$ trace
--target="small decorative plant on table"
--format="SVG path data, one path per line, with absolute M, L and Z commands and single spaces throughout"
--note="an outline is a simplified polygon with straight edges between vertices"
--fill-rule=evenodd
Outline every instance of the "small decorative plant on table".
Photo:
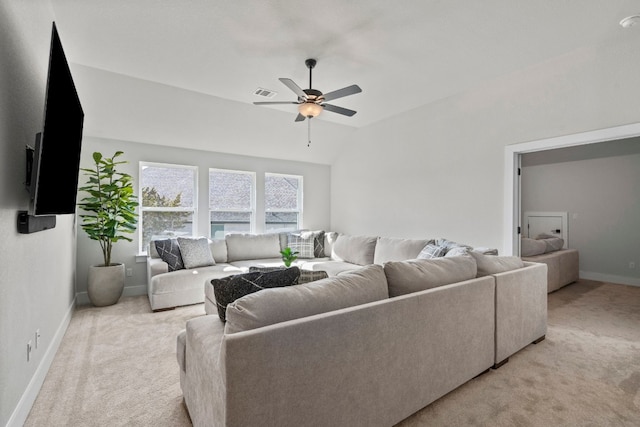
M 292 262 L 294 262 L 298 257 L 296 256 L 300 253 L 296 251 L 292 251 L 291 247 L 286 247 L 284 250 L 280 251 L 281 255 L 282 255 L 282 259 L 286 267 L 290 267 Z

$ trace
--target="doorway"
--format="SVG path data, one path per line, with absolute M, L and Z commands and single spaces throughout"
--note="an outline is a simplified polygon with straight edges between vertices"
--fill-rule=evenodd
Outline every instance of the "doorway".
M 503 231 L 504 241 L 504 254 L 509 255 L 520 255 L 520 234 L 522 230 L 520 222 L 521 215 L 520 194 L 520 167 L 522 154 L 560 148 L 576 146 L 635 137 L 640 136 L 640 123 L 632 124 L 551 138 L 509 145 L 505 147 L 504 194 L 504 227 Z

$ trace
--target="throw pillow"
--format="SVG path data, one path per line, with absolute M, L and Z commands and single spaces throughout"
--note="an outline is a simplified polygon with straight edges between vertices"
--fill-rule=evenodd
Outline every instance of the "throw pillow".
M 290 233 L 288 236 L 288 245 L 293 252 L 298 252 L 298 259 L 307 259 L 314 258 L 314 234 L 310 232 L 301 232 L 299 233 Z
M 325 232 L 322 230 L 312 232 L 314 240 L 314 258 L 321 258 L 325 257 L 324 240 L 325 242 Z
M 474 249 L 472 247 L 468 245 L 462 244 L 446 239 L 442 238 L 438 238 L 437 240 L 436 238 L 436 245 L 445 247 L 445 253 L 454 248 L 462 247 L 466 247 L 470 250 Z
M 441 246 L 432 244 L 427 244 L 418 255 L 416 259 L 429 259 L 433 258 L 442 257 L 446 255 L 447 249 L 445 246 Z
M 513 270 L 524 267 L 524 263 L 520 257 L 514 256 L 503 256 L 487 255 L 474 251 L 467 252 L 476 260 L 477 268 L 477 277 L 481 277 Z
M 218 313 L 221 320 L 226 322 L 226 311 L 227 305 L 244 296 L 268 288 L 283 287 L 296 285 L 300 276 L 300 271 L 298 267 L 290 267 L 292 268 L 279 269 L 265 272 L 257 271 L 224 277 L 224 278 L 211 280 L 214 291 Z
M 194 268 L 215 265 L 215 261 L 211 253 L 209 246 L 209 242 L 206 237 L 196 238 L 189 238 L 177 237 L 185 268 Z
M 468 247 L 460 246 L 461 247 L 456 247 L 449 249 L 446 253 L 445 257 L 463 256 L 467 254 L 470 249 Z
M 180 247 L 177 239 L 164 239 L 154 241 L 156 250 L 161 259 L 168 264 L 168 269 L 170 272 L 185 268 L 181 254 Z

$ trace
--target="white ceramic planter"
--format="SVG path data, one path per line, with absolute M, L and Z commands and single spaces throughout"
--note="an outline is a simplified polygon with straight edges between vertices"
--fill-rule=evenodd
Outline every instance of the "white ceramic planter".
M 123 292 L 125 280 L 125 264 L 113 264 L 107 267 L 103 266 L 90 266 L 88 277 L 88 297 L 92 304 L 99 307 L 112 305 L 117 303 Z

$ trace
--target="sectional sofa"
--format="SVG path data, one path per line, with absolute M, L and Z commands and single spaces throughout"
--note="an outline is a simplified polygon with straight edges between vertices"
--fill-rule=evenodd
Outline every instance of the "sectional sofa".
M 177 339 L 177 354 L 184 400 L 194 426 L 391 426 L 492 367 L 498 367 L 517 351 L 545 337 L 547 326 L 547 265 L 524 262 L 516 257 L 497 257 L 472 251 L 456 256 L 417 260 L 414 251 L 422 242 L 376 238 L 372 244 L 365 238 L 352 236 L 342 242 L 352 251 L 342 252 L 348 259 L 311 262 L 310 268 L 328 267 L 324 262 L 350 263 L 358 267 L 343 270 L 323 280 L 287 287 L 266 289 L 241 297 L 227 306 L 225 323 L 215 314 L 190 319 Z M 354 263 L 350 256 L 364 256 L 365 252 L 355 253 L 356 248 L 367 249 L 365 266 Z M 342 249 L 339 238 L 333 242 L 332 254 L 339 255 Z
M 210 280 L 247 272 L 250 267 L 271 267 L 284 265 L 279 251 L 289 246 L 300 252 L 299 258 L 292 264 L 304 270 L 326 271 L 329 276 L 333 276 L 360 268 L 366 265 L 416 258 L 427 245 L 445 250 L 457 247 L 472 249 L 488 254 L 497 254 L 497 250 L 489 248 L 473 248 L 444 239 L 407 239 L 370 236 L 355 236 L 333 232 L 317 231 L 291 233 L 251 234 L 240 233 L 227 235 L 224 239 L 214 240 L 200 239 L 208 241 L 210 259 L 200 260 L 190 263 L 184 262 L 188 268 L 171 271 L 169 263 L 162 259 L 153 240 L 149 245 L 147 260 L 147 285 L 149 302 L 153 311 L 165 310 L 180 306 L 205 302 L 205 309 L 208 315 L 216 311 Z M 454 250 L 446 255 L 458 253 Z M 292 241 L 292 233 L 297 237 Z M 310 249 L 309 241 L 313 242 Z

